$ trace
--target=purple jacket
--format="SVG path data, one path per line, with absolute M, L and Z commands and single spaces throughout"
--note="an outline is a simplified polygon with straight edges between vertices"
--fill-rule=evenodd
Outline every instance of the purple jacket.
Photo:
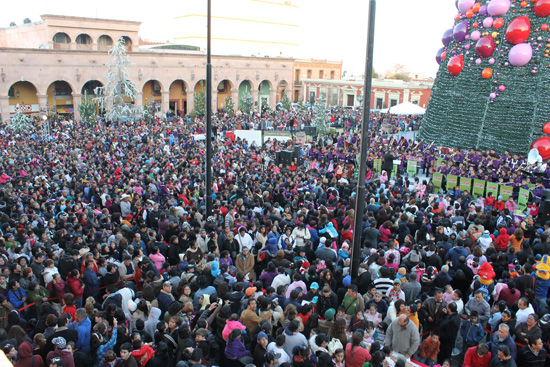
M 235 360 L 239 359 L 245 356 L 251 356 L 251 352 L 247 350 L 245 346 L 242 342 L 240 338 L 236 338 L 232 343 L 228 343 L 225 349 L 226 356 L 228 359 Z

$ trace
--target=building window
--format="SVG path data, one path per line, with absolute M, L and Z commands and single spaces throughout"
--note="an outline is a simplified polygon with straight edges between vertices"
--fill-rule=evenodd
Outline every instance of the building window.
M 77 44 L 81 44 L 88 45 L 92 44 L 92 40 L 90 36 L 86 34 L 81 34 L 77 36 L 76 40 L 75 40 Z
M 419 101 L 417 100 L 412 100 L 412 102 L 411 100 L 412 104 L 418 105 L 419 103 Z
M 301 70 L 300 69 L 296 69 L 295 74 L 295 81 L 300 81 L 300 74 Z
M 376 109 L 383 109 L 384 107 L 384 102 L 383 98 L 377 98 L 376 101 Z
M 324 75 L 324 70 L 319 70 L 319 79 L 323 79 Z
M 311 79 L 312 75 L 312 70 L 310 69 L 311 70 L 307 70 L 307 78 L 310 79 Z
M 111 37 L 107 35 L 103 35 L 99 37 L 97 42 L 99 46 L 111 46 L 113 43 L 113 41 Z
M 66 44 L 71 43 L 71 39 L 70 38 L 66 33 L 60 32 L 58 33 L 56 33 L 53 38 L 53 43 L 58 44 Z
M 398 103 L 399 102 L 395 99 L 391 99 L 390 102 L 390 107 L 396 106 Z
M 330 74 L 330 79 L 335 79 L 335 72 L 333 69 Z

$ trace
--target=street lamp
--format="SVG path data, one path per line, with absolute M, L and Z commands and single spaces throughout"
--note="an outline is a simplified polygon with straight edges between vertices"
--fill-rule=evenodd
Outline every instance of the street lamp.
M 50 133 L 50 129 L 48 117 L 47 115 L 43 115 L 42 118 L 41 130 L 42 136 L 45 139 L 49 138 Z

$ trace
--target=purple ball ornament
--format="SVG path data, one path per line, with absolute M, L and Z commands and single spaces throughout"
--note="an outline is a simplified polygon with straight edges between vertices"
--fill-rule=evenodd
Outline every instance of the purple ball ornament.
M 531 59 L 533 55 L 533 50 L 531 45 L 527 43 L 522 43 L 512 47 L 509 53 L 509 62 L 514 66 L 518 67 L 526 65 Z
M 464 40 L 466 35 L 467 35 L 469 27 L 469 21 L 465 21 L 460 23 L 454 28 L 453 33 L 453 38 L 454 38 L 456 42 L 460 42 Z
M 445 51 L 445 47 L 443 47 L 439 49 L 436 54 L 436 62 L 439 64 L 441 64 L 442 61 L 441 58 L 442 53 Z
M 458 9 L 461 13 L 465 13 L 465 12 L 473 7 L 475 3 L 475 0 L 459 0 L 457 6 L 458 4 Z
M 477 30 L 473 31 L 471 35 L 471 39 L 474 41 L 478 41 L 479 40 L 481 36 L 481 32 Z
M 453 38 L 453 29 L 449 29 L 445 31 L 442 37 L 442 42 L 445 47 L 446 47 L 449 45 Z
M 489 4 L 488 3 L 487 11 L 489 15 L 494 16 L 499 16 L 504 14 L 510 9 L 511 5 L 511 4 L 510 0 L 491 0 Z
M 488 15 L 487 14 L 487 5 L 482 5 L 479 10 L 478 14 L 482 16 Z

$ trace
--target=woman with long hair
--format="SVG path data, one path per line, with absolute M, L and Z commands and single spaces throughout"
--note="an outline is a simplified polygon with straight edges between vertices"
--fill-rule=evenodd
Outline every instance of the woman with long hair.
M 345 347 L 347 343 L 346 326 L 346 320 L 342 318 L 337 318 L 339 319 L 336 319 L 328 334 L 329 339 L 333 339 L 334 338 L 339 339 L 343 346 Z
M 227 343 L 225 350 L 226 357 L 231 360 L 239 360 L 245 365 L 253 362 L 252 356 L 249 350 L 248 351 L 241 339 L 241 330 L 237 329 L 233 329 L 229 335 Z
M 371 361 L 371 356 L 368 350 L 361 346 L 363 339 L 363 333 L 357 331 L 352 334 L 351 341 L 345 348 L 346 367 L 361 367 L 367 362 Z

